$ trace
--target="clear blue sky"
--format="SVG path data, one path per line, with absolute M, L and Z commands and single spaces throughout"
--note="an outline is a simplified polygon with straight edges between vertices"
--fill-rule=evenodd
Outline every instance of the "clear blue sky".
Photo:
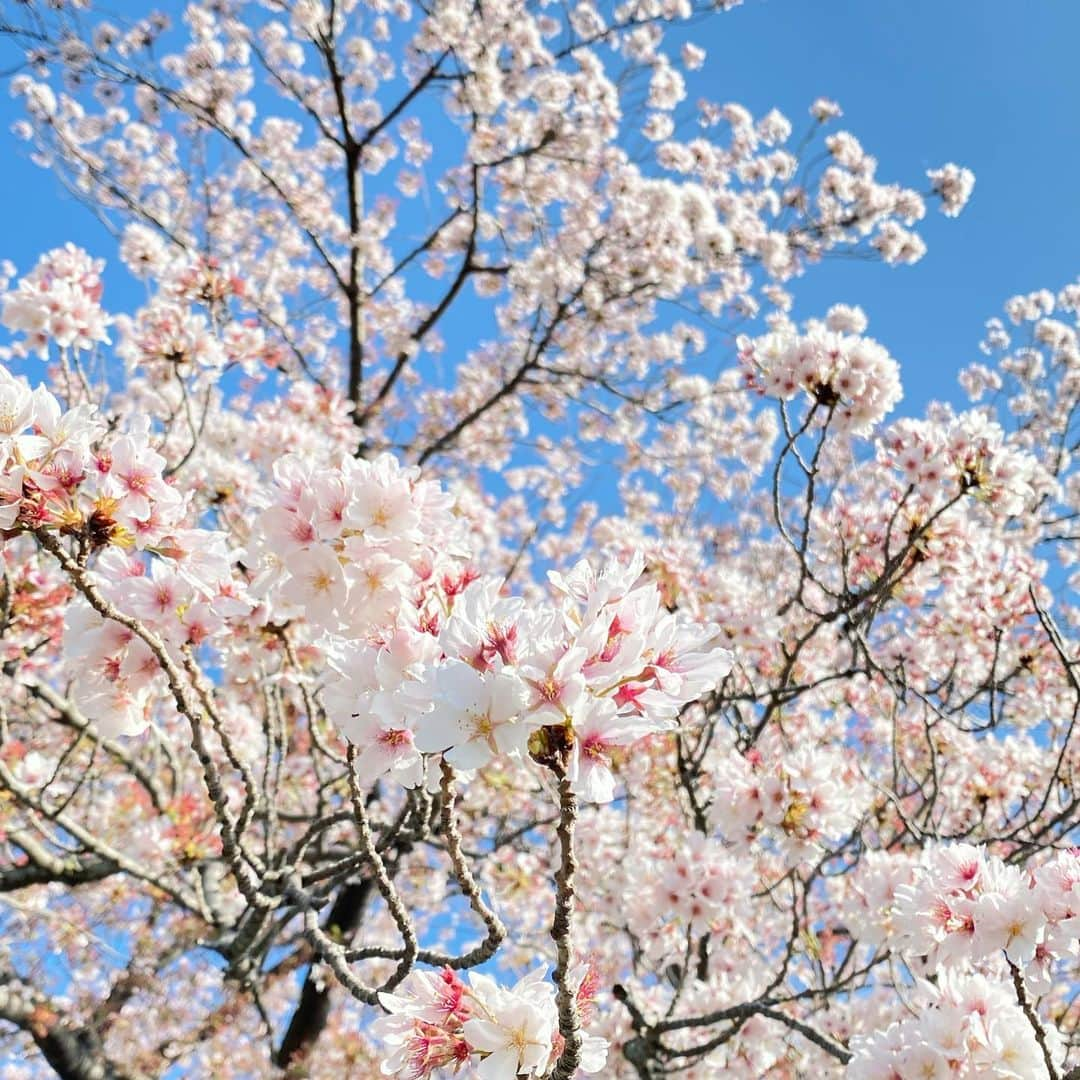
M 797 317 L 813 316 L 834 300 L 861 304 L 871 318 L 870 329 L 902 363 L 908 407 L 929 397 L 955 397 L 954 372 L 975 359 L 984 323 L 1008 296 L 1044 287 L 1055 290 L 1080 275 L 1080 3 L 1070 0 L 751 0 L 713 23 L 707 35 L 710 55 L 706 78 L 710 97 L 740 101 L 757 114 L 775 104 L 799 126 L 810 100 L 818 94 L 836 99 L 844 108 L 843 122 L 880 161 L 879 176 L 920 186 L 924 170 L 951 159 L 974 170 L 977 180 L 973 199 L 961 217 L 951 221 L 934 212 L 922 230 L 930 251 L 917 266 L 897 269 L 851 262 L 820 268 L 794 287 Z
M 892 269 L 860 262 L 836 262 L 793 284 L 797 318 L 820 314 L 835 301 L 861 304 L 870 316 L 871 330 L 902 363 L 909 409 L 932 397 L 955 398 L 954 372 L 975 359 L 983 324 L 1009 295 L 1043 287 L 1056 289 L 1080 274 L 1080 81 L 1080 2 L 1061 0 L 747 0 L 742 7 L 704 23 L 692 35 L 709 49 L 708 63 L 690 82 L 691 95 L 742 102 L 758 116 L 775 105 L 789 116 L 799 133 L 808 121 L 807 108 L 816 96 L 834 97 L 844 108 L 843 122 L 880 161 L 880 177 L 923 187 L 925 169 L 952 160 L 972 168 L 978 177 L 973 200 L 961 219 L 948 221 L 935 212 L 922 230 L 931 251 L 917 267 Z M 0 253 L 26 270 L 39 252 L 71 238 L 99 255 L 111 256 L 113 244 L 100 226 L 64 193 L 56 180 L 28 162 L 25 148 L 6 135 L 0 186 L 6 221 Z M 137 301 L 142 289 L 124 294 L 111 276 L 106 301 L 115 310 Z M 5 94 L 0 100 L 0 131 L 7 129 L 17 113 Z

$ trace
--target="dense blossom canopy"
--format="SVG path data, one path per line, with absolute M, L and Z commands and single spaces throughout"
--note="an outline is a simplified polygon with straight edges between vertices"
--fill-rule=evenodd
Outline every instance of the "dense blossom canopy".
M 203 1077 L 762 1078 L 1080 1077 L 1080 884 L 1076 550 L 1080 284 L 1009 299 L 960 382 L 969 404 L 903 413 L 903 369 L 857 307 L 840 303 L 801 323 L 790 315 L 799 279 L 835 253 L 905 264 L 921 259 L 927 206 L 953 218 L 973 193 L 973 174 L 950 162 L 906 186 L 884 179 L 831 100 L 811 102 L 805 123 L 688 95 L 687 76 L 711 63 L 693 28 L 733 4 L 648 0 L 556 6 L 512 0 L 203 0 L 123 21 L 86 0 L 8 5 L 0 19 L 25 117 L 15 135 L 117 234 L 115 251 L 52 250 L 0 280 L 0 1056 L 5 1078 Z M 110 308 L 102 254 L 139 299 Z

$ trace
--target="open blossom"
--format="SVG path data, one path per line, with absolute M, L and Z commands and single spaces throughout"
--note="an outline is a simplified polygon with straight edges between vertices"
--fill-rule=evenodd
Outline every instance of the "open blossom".
M 71 244 L 42 256 L 34 270 L 20 281 L 16 289 L 2 294 L 0 320 L 4 326 L 21 335 L 14 350 L 21 355 L 34 353 L 45 359 L 51 342 L 64 349 L 89 350 L 99 343 L 109 343 L 107 328 L 109 322 L 100 305 L 102 286 L 100 276 L 104 263 Z
M 164 481 L 163 472 L 166 465 L 165 459 L 150 447 L 148 437 L 142 433 L 119 438 L 111 445 L 107 454 L 99 457 L 97 462 L 98 490 L 108 497 L 116 500 L 124 516 L 134 520 L 141 520 L 150 516 L 152 505 L 176 504 L 181 502 L 181 495 Z
M 679 709 L 715 688 L 731 669 L 732 655 L 717 645 L 718 629 L 675 617 L 661 608 L 658 586 L 642 578 L 641 558 L 625 564 L 612 560 L 599 575 L 584 561 L 565 575 L 552 573 L 557 598 L 552 603 L 527 606 L 519 597 L 503 596 L 497 582 L 482 579 L 457 590 L 445 575 L 437 587 L 451 611 L 437 638 L 416 631 L 428 618 L 423 591 L 418 609 L 397 592 L 397 603 L 383 608 L 369 595 L 362 607 L 385 640 L 398 642 L 412 658 L 404 669 L 391 662 L 387 650 L 357 643 L 340 648 L 342 682 L 329 688 L 332 718 L 360 749 L 363 776 L 391 773 L 412 786 L 422 776 L 418 754 L 442 753 L 448 762 L 464 769 L 476 769 L 502 754 L 525 760 L 531 734 L 548 724 L 567 732 L 567 770 L 577 792 L 592 801 L 611 801 L 615 792 L 614 756 L 645 736 L 674 727 Z M 330 597 L 342 584 L 322 545 L 313 545 L 285 558 L 284 567 L 299 559 L 322 567 L 323 604 L 300 579 L 287 579 L 281 598 L 294 598 L 317 624 L 333 630 L 325 615 L 336 610 Z M 377 547 L 371 555 L 407 574 L 407 567 Z M 346 582 L 355 571 L 346 541 L 341 559 Z M 298 493 L 296 516 L 305 499 Z M 347 624 L 337 635 L 354 633 Z M 350 602 L 359 585 L 350 585 Z
M 337 553 L 327 546 L 322 544 L 299 550 L 285 562 L 291 576 L 281 589 L 281 598 L 300 607 L 314 623 L 336 627 L 338 613 L 346 597 L 346 585 L 344 573 Z
M 1073 891 L 1080 875 L 1080 864 L 1074 851 L 1058 853 L 1052 861 L 1026 872 L 975 846 L 966 844 L 939 844 L 928 846 L 910 881 L 897 887 L 891 905 L 892 945 L 924 963 L 930 972 L 942 967 L 966 967 L 1003 956 L 1023 970 L 1033 964 L 1032 977 L 1041 979 L 1040 967 L 1057 957 L 1074 954 L 1074 934 L 1080 922 L 1080 889 Z
M 638 718 L 620 714 L 614 701 L 609 698 L 585 697 L 570 716 L 574 736 L 571 747 L 571 756 L 567 771 L 577 793 L 587 800 L 600 803 L 610 802 L 615 796 L 616 778 L 613 769 L 613 759 L 622 748 L 631 746 L 651 730 L 651 724 Z
M 119 673 L 114 677 L 91 675 L 80 680 L 76 686 L 74 699 L 84 715 L 96 725 L 101 734 L 107 737 L 138 735 L 147 728 L 151 699 L 144 682 Z
M 1036 460 L 1020 446 L 1007 439 L 1002 428 L 979 411 L 970 411 L 933 420 L 918 421 L 906 419 L 893 424 L 882 434 L 879 444 L 879 459 L 897 469 L 906 482 L 914 485 L 924 496 L 966 494 L 980 502 L 993 514 L 1008 517 L 1019 513 L 1043 492 L 1051 490 L 1052 482 Z
M 440 973 L 415 970 L 397 992 L 378 995 L 389 1015 L 374 1022 L 374 1033 L 392 1049 L 381 1065 L 383 1074 L 425 1080 L 445 1066 L 456 1070 L 472 1065 L 470 1074 L 480 1080 L 512 1080 L 516 1077 L 538 1077 L 547 1073 L 558 1053 L 559 1030 L 554 988 L 542 966 L 507 988 L 488 975 L 472 972 L 466 984 L 447 968 Z M 598 1073 L 606 1063 L 606 1040 L 583 1032 L 581 1072 Z M 580 1013 L 588 1013 L 592 990 L 586 966 L 579 966 L 569 973 L 569 985 L 575 990 Z
M 936 985 L 920 982 L 916 995 L 917 1009 L 881 1032 L 852 1039 L 853 1057 L 844 1074 L 851 1080 L 871 1080 L 891 1076 L 946 1077 L 967 1080 L 996 1077 L 1035 1080 L 1047 1076 L 1046 1057 L 1032 1026 L 1017 1003 L 1011 984 L 977 975 L 941 973 Z M 1058 1066 L 1065 1055 L 1060 1036 L 1052 1029 L 1043 1034 L 1051 1060 Z
M 536 1075 L 542 1072 L 551 1055 L 553 1047 L 553 1031 L 558 1025 L 552 1009 L 553 1001 L 549 988 L 540 982 L 545 973 L 542 968 L 508 990 L 502 989 L 493 980 L 481 975 L 473 975 L 470 980 L 472 988 L 484 1003 L 486 1017 L 476 1017 L 465 1021 L 462 1028 L 465 1038 L 476 1051 L 487 1055 L 477 1068 L 478 1080 L 497 1080 L 502 1077 Z
M 190 605 L 193 591 L 191 585 L 180 576 L 173 567 L 163 560 L 155 560 L 152 564 L 150 574 L 130 577 L 126 585 L 127 605 L 130 610 L 146 623 L 168 633 L 174 631 L 174 623 L 178 626 L 181 612 Z
M 869 798 L 865 785 L 839 753 L 804 745 L 784 755 L 767 746 L 744 755 L 728 754 L 715 777 L 716 795 L 712 808 L 713 820 L 722 834 L 736 844 L 757 836 L 769 836 L 795 861 L 809 856 L 816 849 L 847 834 L 855 826 Z
M 440 635 L 440 643 L 448 656 L 459 658 L 480 671 L 516 664 L 520 653 L 527 648 L 531 654 L 537 633 L 544 633 L 534 619 L 526 619 L 525 605 L 521 597 L 503 596 L 499 581 L 480 579 L 467 586 L 454 600 L 453 608 Z
M 352 462 L 344 478 L 347 489 L 353 494 L 343 512 L 343 527 L 355 530 L 368 544 L 387 544 L 392 548 L 403 543 L 414 545 L 421 541 L 422 502 L 414 496 L 414 484 L 418 477 L 418 470 L 404 470 L 390 455 L 382 455 L 373 462 Z
M 417 722 L 416 746 L 424 752 L 443 751 L 447 761 L 460 768 L 473 769 L 484 765 L 499 753 L 523 754 L 531 728 L 521 716 L 528 695 L 519 677 L 507 670 L 484 675 L 462 662 L 449 661 L 436 669 L 433 685 L 426 687 L 435 703 L 431 711 L 421 716 Z
M 929 170 L 927 174 L 935 191 L 942 197 L 942 212 L 951 217 L 958 216 L 968 201 L 974 188 L 975 180 L 974 174 L 968 169 L 950 163 L 937 169 Z
M 468 988 L 451 969 L 437 973 L 415 970 L 395 994 L 380 993 L 380 1001 L 388 1014 L 376 1020 L 372 1026 L 373 1034 L 383 1042 L 390 1051 L 381 1062 L 382 1075 L 401 1075 L 413 1080 L 423 1080 L 445 1066 L 459 1067 L 469 1062 L 472 1051 L 461 1030 L 461 1023 L 472 1014 Z
M 15 378 L 5 369 L 0 368 L 0 447 L 8 454 L 15 454 L 17 459 L 34 460 L 46 449 L 47 443 L 39 436 L 29 431 L 34 422 L 40 395 L 35 395 L 24 380 Z
M 805 335 L 776 331 L 758 339 L 740 338 L 740 355 L 756 385 L 767 395 L 790 401 L 800 391 L 808 396 L 815 407 L 835 417 L 835 421 L 854 434 L 865 434 L 895 407 L 901 396 L 898 365 L 881 345 L 871 338 L 812 329 Z

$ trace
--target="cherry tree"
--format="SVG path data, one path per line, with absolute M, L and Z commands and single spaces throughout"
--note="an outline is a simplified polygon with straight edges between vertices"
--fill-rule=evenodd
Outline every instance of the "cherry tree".
M 0 1048 L 5 1076 L 18 1077 L 614 1077 L 1078 1077 L 1080 887 L 1075 522 L 1080 511 L 1080 285 L 1010 299 L 960 381 L 966 403 L 902 416 L 902 370 L 858 308 L 839 303 L 800 324 L 790 314 L 799 279 L 833 256 L 915 263 L 926 209 L 959 214 L 975 179 L 952 163 L 903 184 L 884 179 L 831 100 L 812 102 L 805 123 L 687 95 L 687 75 L 711 62 L 695 29 L 733 5 L 680 0 L 553 6 L 510 0 L 204 0 L 124 21 L 81 0 L 6 5 L 0 22 L 25 116 L 14 133 L 116 237 L 115 251 L 65 247 L 3 272 L 0 323 Z M 130 278 L 131 311 L 107 306 L 103 254 Z

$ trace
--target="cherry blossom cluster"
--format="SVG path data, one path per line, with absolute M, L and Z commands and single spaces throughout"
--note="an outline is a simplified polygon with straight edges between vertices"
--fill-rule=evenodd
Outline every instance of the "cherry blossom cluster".
M 155 450 L 148 423 L 135 424 L 127 434 L 109 434 L 92 406 L 82 404 L 65 411 L 56 397 L 43 386 L 31 391 L 28 383 L 0 367 L 0 524 L 9 538 L 24 532 L 42 532 L 74 540 L 83 561 L 92 554 L 99 556 L 89 576 L 121 611 L 134 615 L 172 647 L 198 646 L 222 627 L 225 616 L 251 610 L 238 597 L 222 535 L 192 526 L 186 498 L 166 479 L 166 459 Z M 144 642 L 120 624 L 105 620 L 86 605 L 74 604 L 67 612 L 68 659 L 77 667 L 76 697 L 87 718 L 97 721 L 106 734 L 136 734 L 147 726 L 152 685 L 160 682 L 159 664 Z
M 932 498 L 942 492 L 951 495 L 961 492 L 970 493 L 996 515 L 1003 517 L 1015 516 L 1032 504 L 1037 494 L 1046 491 L 1050 482 L 1037 460 L 1028 452 L 1007 440 L 1002 427 L 981 411 L 969 411 L 958 414 L 947 414 L 938 420 L 900 420 L 884 432 L 879 441 L 879 458 L 897 469 L 905 482 L 917 488 L 922 495 Z
M 758 338 L 740 337 L 738 344 L 740 358 L 753 385 L 768 396 L 788 402 L 802 392 L 819 408 L 825 410 L 839 427 L 854 434 L 866 434 L 890 412 L 901 397 L 899 367 L 882 346 L 871 338 L 812 327 L 806 334 L 777 330 Z
M 718 762 L 713 781 L 716 790 L 712 810 L 713 823 L 723 836 L 735 844 L 747 844 L 765 837 L 780 845 L 792 862 L 808 858 L 823 847 L 852 833 L 870 800 L 868 790 L 848 760 L 833 750 L 802 745 L 781 752 L 778 746 L 755 748 L 743 755 L 731 752 Z
M 826 137 L 825 144 L 832 160 L 822 176 L 818 204 L 834 222 L 834 229 L 855 226 L 862 234 L 874 230 L 870 243 L 889 264 L 911 264 L 922 258 L 926 250 L 924 241 L 911 227 L 925 216 L 926 206 L 923 197 L 914 189 L 876 182 L 875 175 L 877 162 L 850 131 L 838 131 Z M 815 108 L 811 111 L 824 120 L 835 112 Z
M 910 1013 L 875 1034 L 857 1036 L 851 1040 L 852 1058 L 844 1075 L 850 1080 L 877 1080 L 884 1077 L 925 1077 L 931 1080 L 975 1080 L 979 1078 L 1007 1078 L 1011 1080 L 1042 1080 L 1048 1075 L 1047 1060 L 1059 1067 L 1066 1051 L 1059 1032 L 1051 1027 L 1037 1034 L 1016 997 L 1012 986 L 981 975 L 942 971 L 933 984 L 920 979 L 909 1000 Z
M 424 1080 L 446 1067 L 458 1074 L 463 1068 L 478 1080 L 508 1080 L 513 1077 L 547 1076 L 562 1050 L 554 989 L 542 967 L 534 970 L 507 989 L 489 976 L 472 971 L 465 983 L 449 967 L 439 972 L 415 970 L 396 993 L 382 993 L 379 998 L 388 1015 L 373 1022 L 372 1033 L 391 1049 L 381 1066 L 381 1074 Z M 595 969 L 585 963 L 570 971 L 568 978 L 580 1016 L 585 1020 L 592 1011 L 597 986 Z M 601 1037 L 583 1034 L 580 1071 L 592 1075 L 604 1068 L 607 1057 L 607 1042 Z
M 711 100 L 706 50 L 668 25 L 730 3 L 530 5 L 526 2 L 184 0 L 175 20 L 103 21 L 78 4 L 14 5 L 4 28 L 26 51 L 13 88 L 28 113 L 17 133 L 118 229 L 120 260 L 147 298 L 111 322 L 100 310 L 100 263 L 73 248 L 55 252 L 3 295 L 4 346 L 32 379 L 0 374 L 0 886 L 0 1027 L 36 1080 L 51 1036 L 78 1046 L 94 1075 L 503 1077 L 768 1076 L 1067 1076 L 1061 1043 L 1078 1029 L 1075 881 L 1078 584 L 1048 571 L 1048 549 L 1076 564 L 1079 285 L 1013 297 L 961 384 L 980 404 L 972 413 L 936 405 L 893 424 L 902 373 L 852 304 L 797 325 L 803 278 L 834 254 L 908 264 L 926 251 L 917 227 L 932 204 L 952 218 L 972 194 L 972 174 L 950 163 L 910 186 L 886 178 L 830 100 L 814 102 L 809 132 L 781 113 Z M 58 962 L 71 971 L 63 999 L 48 996 Z
M 1027 969 L 1028 978 L 1044 990 L 1049 988 L 1049 976 L 1054 959 L 1076 954 L 1080 915 L 1080 855 L 1075 851 L 1059 852 L 1049 861 L 1029 870 L 1020 868 L 986 852 L 984 848 L 966 844 L 928 846 L 911 882 L 897 887 L 892 908 L 895 945 L 925 963 L 927 970 L 974 964 L 1003 953 L 1013 964 Z
M 141 309 L 134 318 L 119 316 L 117 322 L 120 338 L 116 354 L 127 362 L 129 371 L 139 367 L 165 366 L 183 375 L 200 367 L 220 368 L 226 363 L 227 353 L 220 338 L 213 332 L 207 317 L 179 303 L 156 298 L 154 303 Z
M 153 273 L 159 290 L 134 316 L 119 315 L 115 320 L 120 338 L 115 353 L 127 362 L 129 373 L 141 368 L 157 383 L 166 382 L 175 375 L 187 377 L 197 373 L 217 372 L 229 365 L 239 365 L 247 375 L 257 377 L 285 362 L 281 341 L 272 340 L 259 320 L 232 310 L 230 305 L 237 304 L 248 309 L 259 301 L 247 298 L 245 279 L 222 267 L 216 259 L 190 258 L 148 248 L 152 240 L 161 245 L 160 237 L 133 226 L 127 230 L 121 253 L 130 269 L 137 274 Z
M 286 618 L 290 611 L 301 612 L 313 625 L 355 640 L 374 630 L 394 623 L 416 587 L 442 586 L 440 554 L 450 559 L 451 571 L 465 554 L 462 523 L 454 517 L 452 499 L 435 483 L 420 479 L 419 468 L 403 468 L 392 455 L 384 454 L 373 460 L 344 459 L 337 468 L 315 468 L 292 455 L 280 459 L 274 466 L 273 502 L 258 519 L 249 555 L 250 564 L 259 569 L 251 590 L 258 596 L 269 596 L 274 613 Z M 438 620 L 438 610 L 427 602 L 424 614 Z
M 927 175 L 935 192 L 941 196 L 942 202 L 941 206 L 942 212 L 951 217 L 958 216 L 969 200 L 974 189 L 975 177 L 971 170 L 958 166 L 952 162 L 937 169 L 928 170 Z
M 105 261 L 92 258 L 84 251 L 69 243 L 42 256 L 32 272 L 21 279 L 16 288 L 0 295 L 0 323 L 19 336 L 11 348 L 15 356 L 35 354 L 43 359 L 48 358 L 50 343 L 62 349 L 89 351 L 97 344 L 110 342 L 107 330 L 110 321 L 100 305 L 103 288 L 100 276 Z
M 677 851 L 665 853 L 650 849 L 630 861 L 628 878 L 632 880 L 643 875 L 654 877 L 642 902 L 634 906 L 631 926 L 637 934 L 644 936 L 656 930 L 658 922 L 674 924 L 680 932 L 698 935 L 712 931 L 723 932 L 731 928 L 752 884 L 745 862 L 736 851 L 722 841 L 695 832 Z M 664 866 L 664 872 L 659 876 L 648 875 L 646 867 L 649 858 L 659 858 Z
M 565 576 L 553 573 L 554 601 L 536 604 L 502 594 L 497 580 L 470 580 L 468 571 L 436 581 L 415 605 L 396 600 L 397 625 L 392 632 L 340 643 L 331 655 L 342 680 L 325 689 L 328 714 L 361 752 L 358 765 L 365 780 L 390 772 L 410 787 L 423 779 L 422 754 L 439 752 L 458 769 L 477 769 L 501 754 L 544 760 L 547 754 L 568 752 L 566 767 L 575 789 L 590 801 L 607 802 L 615 796 L 615 754 L 649 734 L 673 728 L 681 707 L 717 686 L 731 668 L 731 653 L 717 646 L 717 629 L 667 613 L 654 583 L 640 581 L 644 564 L 640 555 L 626 564 L 612 562 L 599 575 L 584 561 Z
M 867 1077 L 884 1075 L 949 1077 L 988 1076 L 1045 1076 L 1049 1059 L 1059 1066 L 1065 1051 L 1056 1028 L 1023 1011 L 1027 997 L 1017 998 L 1018 985 L 1026 996 L 1051 992 L 1059 964 L 1076 956 L 1080 911 L 1080 854 L 1074 849 L 1056 852 L 1047 861 L 1025 868 L 1009 863 L 980 846 L 963 843 L 927 845 L 918 861 L 881 852 L 866 853 L 860 888 L 867 904 L 865 917 L 857 920 L 867 939 L 897 950 L 917 975 L 912 1014 L 875 1033 L 854 1038 L 848 1076 Z
M 7 368 L 0 369 L 0 525 L 8 530 L 49 526 L 85 532 L 89 543 L 135 542 L 140 517 L 149 514 L 151 497 L 157 497 L 165 487 L 160 479 L 160 459 L 140 469 L 138 447 L 130 441 L 119 448 L 116 473 L 112 472 L 113 459 L 105 459 L 98 468 L 90 446 L 105 430 L 91 406 L 79 406 L 64 412 L 57 398 L 42 386 L 32 391 L 25 378 L 13 376 Z M 165 501 L 180 502 L 178 494 L 165 489 Z M 78 499 L 85 489 L 87 500 Z
M 223 535 L 204 530 L 178 527 L 151 558 L 111 548 L 100 555 L 91 576 L 103 597 L 119 611 L 134 616 L 161 641 L 166 651 L 177 658 L 183 650 L 211 644 L 222 634 L 230 617 L 249 613 L 253 605 L 242 598 L 242 589 L 235 583 Z M 74 603 L 69 611 L 64 634 L 65 657 L 75 676 L 73 697 L 86 717 L 95 721 L 104 734 L 138 735 L 148 726 L 165 689 L 159 656 L 145 640 L 120 623 L 104 618 L 84 603 Z

